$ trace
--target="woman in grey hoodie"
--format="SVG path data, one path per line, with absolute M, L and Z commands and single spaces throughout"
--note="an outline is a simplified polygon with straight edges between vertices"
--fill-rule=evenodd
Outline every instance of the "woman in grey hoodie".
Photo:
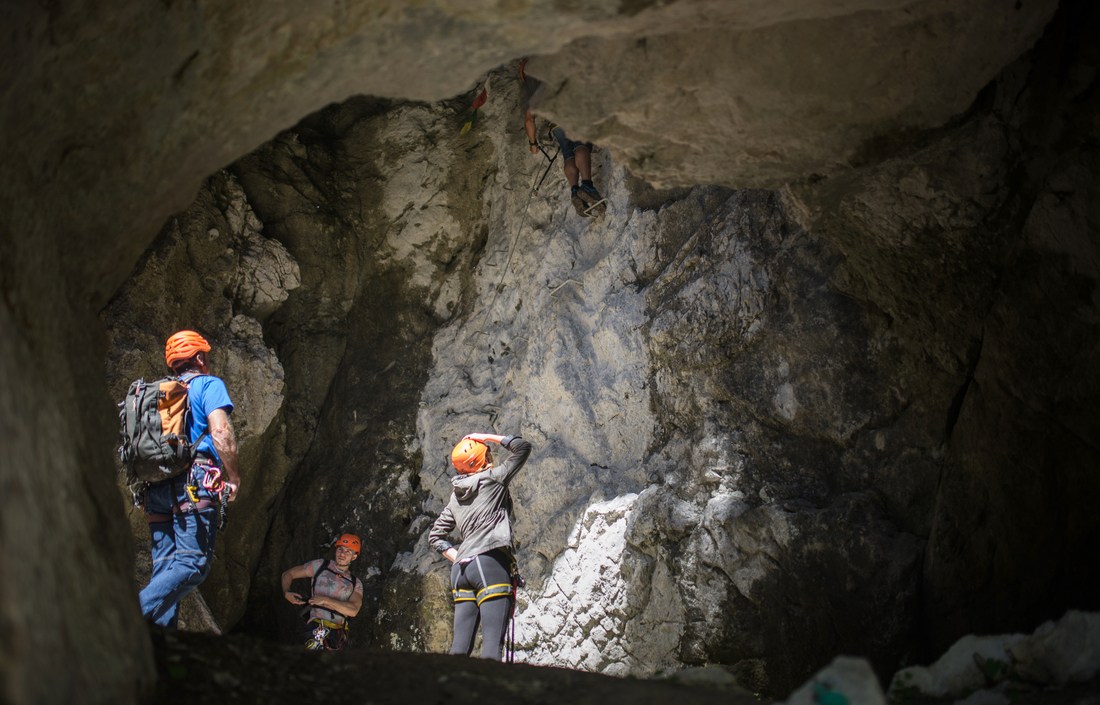
M 446 506 L 429 533 L 429 544 L 452 562 L 451 585 L 455 605 L 454 634 L 450 654 L 470 654 L 479 620 L 482 628 L 482 658 L 501 660 L 506 623 L 511 612 L 513 552 L 511 524 L 512 520 L 512 501 L 508 486 L 532 452 L 530 443 L 520 437 L 475 433 L 464 437 L 452 450 L 452 461 L 459 475 L 452 479 L 453 492 Z M 500 465 L 494 465 L 488 445 L 491 441 L 500 445 L 510 453 Z M 457 544 L 450 543 L 446 538 L 453 533 L 458 540 Z

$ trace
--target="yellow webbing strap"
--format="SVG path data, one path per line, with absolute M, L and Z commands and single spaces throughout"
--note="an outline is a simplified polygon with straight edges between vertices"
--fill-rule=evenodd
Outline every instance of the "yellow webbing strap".
M 498 584 L 490 585 L 484 588 L 477 593 L 477 604 L 479 605 L 487 600 L 502 597 L 511 597 L 512 587 L 511 583 Z
M 456 603 L 464 601 L 475 601 L 476 597 L 473 590 L 461 589 L 453 589 L 452 592 L 454 602 Z

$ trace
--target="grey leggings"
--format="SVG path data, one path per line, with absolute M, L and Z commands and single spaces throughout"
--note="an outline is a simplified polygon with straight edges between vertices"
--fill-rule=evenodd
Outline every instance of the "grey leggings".
M 511 558 L 505 550 L 494 549 L 465 562 L 452 564 L 451 583 L 455 600 L 454 635 L 450 653 L 470 655 L 473 647 L 475 633 L 480 621 L 482 638 L 482 658 L 501 661 L 505 631 L 511 612 Z

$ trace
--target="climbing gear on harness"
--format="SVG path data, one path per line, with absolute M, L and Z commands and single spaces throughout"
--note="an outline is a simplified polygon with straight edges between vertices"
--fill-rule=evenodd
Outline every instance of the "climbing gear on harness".
M 205 471 L 201 483 L 202 487 L 206 490 L 212 493 L 217 493 L 221 491 L 225 483 L 222 479 L 220 467 L 214 465 L 203 465 Z
M 230 488 L 223 485 L 222 489 L 217 493 L 218 503 L 218 527 L 219 531 L 224 529 L 228 521 Z
M 339 624 L 323 619 L 312 620 L 316 624 L 309 639 L 306 643 L 306 649 L 311 651 L 318 650 L 338 651 L 344 648 L 348 640 L 350 629 L 347 623 Z
M 361 551 L 361 543 L 359 537 L 353 534 L 343 534 L 334 542 L 334 547 L 344 547 L 353 551 L 358 555 Z
M 168 367 L 173 367 L 173 363 L 188 360 L 200 352 L 210 352 L 211 346 L 199 333 L 189 330 L 181 330 L 170 336 L 166 342 L 165 357 Z
M 218 530 L 224 529 L 228 519 L 230 488 L 223 478 L 221 468 L 211 462 L 205 462 L 201 459 L 195 463 L 193 471 L 195 478 L 206 492 L 217 498 L 218 516 Z M 197 474 L 201 470 L 203 475 L 198 479 Z
M 488 447 L 483 443 L 464 438 L 453 448 L 451 455 L 452 463 L 460 474 L 470 474 L 478 472 L 488 465 L 487 457 Z
M 189 514 L 201 512 L 216 506 L 213 499 L 197 496 L 197 485 L 184 485 L 184 492 L 187 498 L 180 502 L 173 505 L 171 514 L 145 512 L 148 524 L 164 523 L 172 520 L 173 516 Z M 173 493 L 176 493 L 175 482 L 184 482 L 184 478 L 174 478 L 168 481 L 173 484 Z
M 322 650 L 325 644 L 324 643 L 329 631 L 323 620 L 317 622 L 317 625 L 312 633 L 312 638 L 306 644 L 307 650 Z

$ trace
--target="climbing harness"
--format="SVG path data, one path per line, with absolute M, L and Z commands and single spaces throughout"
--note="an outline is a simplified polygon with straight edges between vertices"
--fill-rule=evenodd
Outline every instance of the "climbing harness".
M 329 629 L 325 625 L 323 620 L 317 622 L 317 625 L 313 631 L 311 638 L 307 641 L 306 646 L 307 650 L 323 650 L 325 643 L 325 639 L 329 633 Z
M 224 529 L 228 516 L 229 485 L 222 479 L 221 469 L 211 462 L 203 462 L 194 462 L 188 483 L 183 485 L 183 490 L 186 497 L 182 502 L 172 505 L 172 514 L 154 513 L 146 513 L 147 523 L 154 524 L 170 521 L 174 515 L 197 513 L 215 507 L 218 511 L 218 531 Z M 130 486 L 135 507 L 144 507 L 144 494 L 150 483 L 142 482 Z M 182 476 L 165 481 L 175 483 L 182 480 Z M 198 495 L 200 488 L 208 494 L 209 498 Z
M 171 514 L 146 512 L 146 519 L 149 524 L 165 523 L 171 520 L 173 516 L 201 512 L 216 506 L 215 500 L 203 497 L 199 497 L 197 493 L 199 488 L 198 484 L 190 483 L 183 486 L 185 496 L 184 500 L 172 506 Z M 174 483 L 182 481 L 182 475 L 165 481 L 172 483 L 173 487 L 177 487 Z M 141 493 L 142 499 L 140 506 L 144 506 L 144 488 Z M 144 483 L 147 488 L 149 483 Z
M 487 586 L 476 593 L 476 601 L 478 606 L 488 600 L 501 597 L 508 597 L 512 595 L 513 587 L 511 583 L 502 583 Z
M 335 651 L 343 649 L 347 642 L 350 630 L 350 626 L 346 618 L 341 623 L 321 618 L 310 620 L 316 624 L 310 637 L 305 644 L 307 650 L 322 650 Z M 351 583 L 351 591 L 353 595 L 358 582 L 354 575 L 342 573 L 332 568 L 330 560 L 325 560 L 321 567 L 314 573 L 311 583 L 311 595 L 316 593 L 317 580 L 321 573 L 327 570 L 343 580 Z M 329 612 L 333 616 L 339 614 L 334 610 L 323 607 L 315 607 Z M 353 535 L 346 534 L 341 536 L 339 540 Z
M 316 624 L 306 644 L 306 649 L 313 651 L 325 650 L 332 651 L 342 650 L 346 645 L 350 629 L 346 622 L 341 624 L 322 619 L 313 620 Z

